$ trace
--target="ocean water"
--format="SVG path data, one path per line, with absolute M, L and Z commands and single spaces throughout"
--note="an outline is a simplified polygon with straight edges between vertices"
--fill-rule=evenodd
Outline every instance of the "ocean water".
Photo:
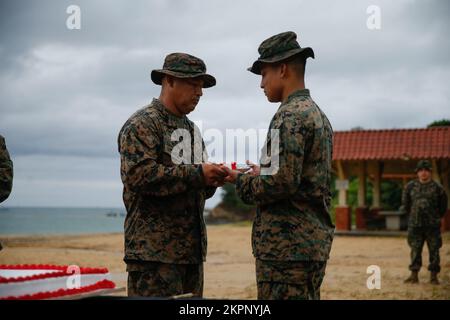
M 2 207 L 0 210 L 0 235 L 12 235 L 31 234 L 35 235 L 54 234 L 75 234 L 100 233 L 123 232 L 123 227 L 125 216 L 125 208 L 50 208 L 16 207 L 6 208 Z

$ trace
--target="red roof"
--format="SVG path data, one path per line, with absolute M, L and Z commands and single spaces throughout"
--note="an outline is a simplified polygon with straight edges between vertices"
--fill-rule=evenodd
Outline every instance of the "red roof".
M 341 131 L 335 131 L 333 153 L 333 160 L 372 160 L 403 159 L 407 158 L 412 159 L 450 159 L 450 127 L 433 127 L 422 129 L 401 129 L 379 130 Z

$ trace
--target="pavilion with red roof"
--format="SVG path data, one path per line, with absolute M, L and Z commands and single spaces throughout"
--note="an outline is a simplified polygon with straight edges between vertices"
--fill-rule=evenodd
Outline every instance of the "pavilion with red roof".
M 335 132 L 333 150 L 333 166 L 337 176 L 336 186 L 339 191 L 339 202 L 336 208 L 336 229 L 341 230 L 351 230 L 351 209 L 348 205 L 347 200 L 348 178 L 352 176 L 358 176 L 358 204 L 356 209 L 356 229 L 366 229 L 368 217 L 376 217 L 382 209 L 380 187 L 382 179 L 403 181 L 403 186 L 412 179 L 416 178 L 414 171 L 416 165 L 419 160 L 426 159 L 433 163 L 432 178 L 443 186 L 449 197 L 449 208 L 450 206 L 449 179 L 450 163 L 450 127 L 430 127 L 432 128 L 414 129 L 359 130 Z M 373 185 L 373 196 L 372 203 L 368 204 L 366 200 L 367 181 L 369 178 Z M 450 230 L 450 214 L 448 211 L 442 222 L 442 230 Z

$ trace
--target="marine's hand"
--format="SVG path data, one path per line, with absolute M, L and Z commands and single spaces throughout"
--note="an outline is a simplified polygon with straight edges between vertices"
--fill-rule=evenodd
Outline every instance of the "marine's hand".
M 216 164 L 208 163 L 205 163 L 201 164 L 203 172 L 205 183 L 208 186 L 212 186 L 217 187 L 222 186 L 225 182 L 224 180 L 228 173 L 227 172 L 224 168 L 224 167 Z
M 255 176 L 259 176 L 261 171 L 260 166 L 257 165 L 248 160 L 246 160 L 247 165 L 252 169 L 246 173 Z
M 230 183 L 236 183 L 236 180 L 239 173 L 241 173 L 241 172 L 237 170 L 233 170 L 225 166 L 222 167 L 227 171 L 227 175 L 224 181 Z

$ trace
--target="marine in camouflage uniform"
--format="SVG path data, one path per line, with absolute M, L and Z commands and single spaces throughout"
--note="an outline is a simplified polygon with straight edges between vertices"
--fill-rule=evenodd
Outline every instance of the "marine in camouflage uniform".
M 4 137 L 0 135 L 0 203 L 4 201 L 8 198 L 10 194 L 12 189 L 13 177 L 13 162 L 11 161 L 9 153 L 7 149 Z M 0 242 L 0 250 L 2 250 L 2 246 Z
M 440 261 L 439 250 L 442 245 L 442 241 L 440 229 L 441 220 L 446 212 L 448 203 L 447 196 L 444 189 L 436 182 L 432 180 L 430 175 L 432 168 L 430 162 L 423 160 L 418 162 L 416 169 L 416 174 L 421 175 L 419 171 L 423 170 L 428 171 L 428 175 L 429 179 L 425 181 L 420 181 L 420 178 L 409 182 L 404 189 L 402 197 L 402 210 L 409 215 L 408 226 L 408 243 L 411 249 L 411 263 L 409 267 L 412 273 L 410 277 L 404 281 L 407 283 L 418 283 L 418 273 L 422 265 L 422 251 L 424 243 L 426 242 L 429 250 L 429 265 L 428 269 L 431 273 L 431 283 L 438 284 L 437 274 L 440 272 Z
M 311 98 L 309 90 L 304 88 L 292 91 L 281 104 L 271 121 L 265 145 L 260 161 L 262 170 L 272 165 L 272 140 L 271 129 L 278 130 L 279 146 L 279 170 L 273 174 L 263 175 L 236 174 L 236 191 L 245 203 L 257 203 L 257 213 L 253 224 L 252 237 L 253 253 L 256 259 L 256 271 L 258 294 L 258 299 L 320 299 L 320 289 L 333 239 L 334 229 L 329 212 L 331 197 L 330 187 L 333 131 L 330 123 L 326 116 Z M 274 36 L 262 42 L 259 48 L 260 57 L 248 70 L 256 74 L 262 74 L 263 64 L 281 63 L 287 59 L 304 59 L 315 56 L 311 48 L 301 48 L 296 40 L 296 33 L 286 32 Z
M 203 215 L 205 200 L 213 196 L 216 188 L 205 184 L 205 178 L 201 163 L 205 161 L 204 144 L 198 129 L 185 115 L 178 116 L 172 113 L 159 97 L 131 116 L 122 127 L 118 139 L 119 150 L 121 157 L 121 176 L 124 187 L 123 198 L 127 213 L 125 221 L 125 260 L 128 273 L 128 296 L 164 297 L 188 293 L 202 297 L 203 287 L 203 262 L 206 258 L 207 238 Z M 151 75 L 154 83 L 162 85 L 163 77 L 167 75 L 180 79 L 202 79 L 204 88 L 215 86 L 215 79 L 206 73 L 206 66 L 202 60 L 187 54 L 175 53 L 167 56 L 162 70 L 153 70 Z M 172 150 L 181 142 L 172 138 L 175 131 L 181 129 L 189 133 L 190 139 L 183 140 L 184 146 L 188 148 L 187 156 Z
M 12 189 L 13 177 L 13 164 L 10 157 L 9 153 L 7 149 L 4 137 L 0 135 L 0 203 L 4 201 L 8 198 L 10 194 Z

